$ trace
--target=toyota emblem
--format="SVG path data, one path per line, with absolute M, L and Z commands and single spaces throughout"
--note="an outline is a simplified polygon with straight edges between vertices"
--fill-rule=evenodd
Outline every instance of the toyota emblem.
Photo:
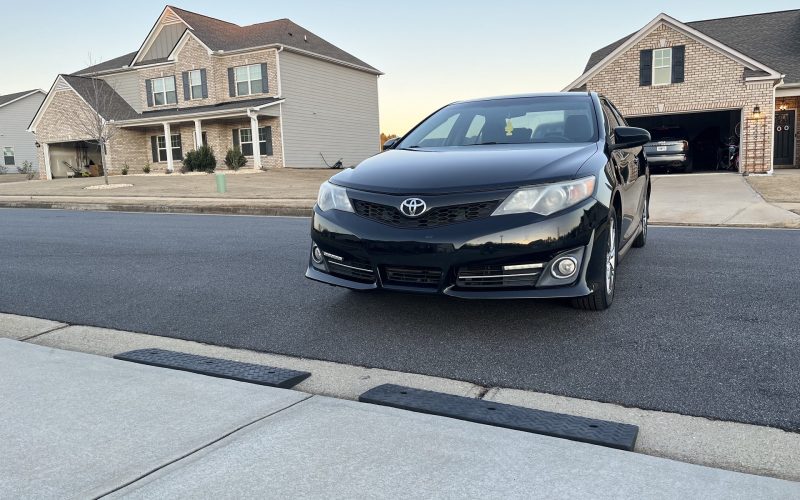
M 421 215 L 425 212 L 427 208 L 426 203 L 422 199 L 416 198 L 408 198 L 401 203 L 400 208 L 401 212 L 405 215 L 409 217 L 417 217 Z

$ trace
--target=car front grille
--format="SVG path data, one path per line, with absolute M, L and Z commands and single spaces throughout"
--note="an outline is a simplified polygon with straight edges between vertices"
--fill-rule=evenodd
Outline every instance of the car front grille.
M 353 206 L 356 214 L 365 218 L 396 227 L 415 229 L 429 228 L 470 221 L 489 217 L 498 206 L 501 200 L 490 201 L 434 208 L 418 217 L 406 217 L 397 207 L 354 199 Z
M 438 287 L 441 280 L 442 274 L 441 270 L 428 268 L 392 267 L 384 267 L 385 282 L 391 284 L 409 285 L 423 287 Z
M 375 283 L 375 274 L 370 264 L 364 262 L 348 260 L 337 261 L 331 258 L 326 258 L 328 268 L 331 274 L 344 278 L 366 283 Z
M 493 266 L 471 266 L 459 268 L 457 272 L 456 286 L 460 288 L 502 288 L 531 287 L 535 286 L 541 274 L 542 267 L 510 270 L 504 270 L 503 266 L 495 265 Z

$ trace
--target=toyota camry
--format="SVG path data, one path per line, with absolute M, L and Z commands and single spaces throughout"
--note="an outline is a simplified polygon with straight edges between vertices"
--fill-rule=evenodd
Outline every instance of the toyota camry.
M 593 310 L 608 309 L 614 297 L 618 263 L 630 248 L 645 246 L 650 188 L 649 172 L 642 146 L 650 140 L 648 131 L 629 126 L 614 105 L 599 94 L 582 92 L 523 95 L 456 102 L 437 110 L 403 137 L 385 142 L 383 152 L 337 174 L 321 186 L 313 214 L 307 278 L 329 284 L 364 291 L 377 289 L 480 299 L 509 298 L 570 298 L 576 307 Z

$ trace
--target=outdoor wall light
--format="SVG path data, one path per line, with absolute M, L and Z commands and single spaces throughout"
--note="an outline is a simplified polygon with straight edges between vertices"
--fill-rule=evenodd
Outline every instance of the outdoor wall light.
M 761 107 L 757 105 L 753 107 L 752 116 L 755 120 L 760 119 L 762 115 L 760 108 Z
M 787 105 L 786 104 L 782 104 L 779 106 L 779 110 L 781 111 L 785 111 L 787 109 Z
M 41 146 L 41 145 L 37 140 L 35 143 L 35 147 L 38 148 L 42 147 Z

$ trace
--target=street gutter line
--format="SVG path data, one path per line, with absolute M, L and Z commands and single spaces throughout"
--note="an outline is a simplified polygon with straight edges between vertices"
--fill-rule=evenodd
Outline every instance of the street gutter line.
M 97 500 L 117 492 L 171 465 L 181 461 L 223 440 L 236 433 L 254 425 L 264 420 L 304 402 L 314 397 L 316 397 L 310 394 L 301 400 L 244 424 L 221 436 L 191 451 L 177 458 L 167 462 L 151 470 L 140 475 L 136 478 L 121 485 L 107 492 L 94 497 L 93 500 Z
M 17 339 L 18 341 L 26 342 L 37 337 L 54 332 L 60 330 L 73 326 L 65 323 L 60 326 L 51 329 L 35 334 L 25 337 Z

